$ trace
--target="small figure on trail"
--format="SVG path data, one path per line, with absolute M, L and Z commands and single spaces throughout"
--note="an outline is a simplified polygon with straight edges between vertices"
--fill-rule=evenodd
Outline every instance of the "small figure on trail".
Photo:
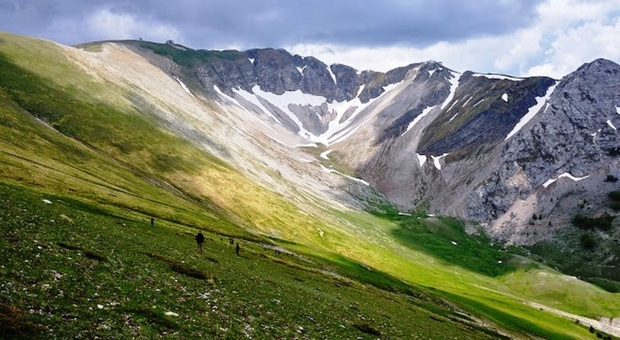
M 155 221 L 154 217 L 151 217 L 150 221 L 151 225 L 151 227 L 154 227 L 154 223 Z
M 233 238 L 229 238 L 229 244 L 232 245 L 234 244 L 234 239 Z
M 236 251 L 236 255 L 239 256 L 240 248 L 240 246 L 238 242 L 237 242 L 235 250 Z
M 202 254 L 202 246 L 204 242 L 205 238 L 203 234 L 200 231 L 196 236 L 195 238 L 197 243 L 198 252 L 201 254 Z

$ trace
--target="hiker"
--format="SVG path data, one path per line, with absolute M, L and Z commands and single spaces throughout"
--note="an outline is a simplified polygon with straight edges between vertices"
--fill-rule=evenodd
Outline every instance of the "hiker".
M 204 242 L 205 238 L 203 234 L 200 232 L 199 231 L 195 238 L 197 243 L 198 252 L 201 254 L 202 254 L 202 246 Z
M 240 246 L 238 242 L 237 242 L 235 250 L 236 250 L 236 255 L 239 256 L 240 248 Z
M 150 221 L 151 225 L 151 227 L 154 227 L 154 221 L 155 221 L 154 217 L 151 217 Z

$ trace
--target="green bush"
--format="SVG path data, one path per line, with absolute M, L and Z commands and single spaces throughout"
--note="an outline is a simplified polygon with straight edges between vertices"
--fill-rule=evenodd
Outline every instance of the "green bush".
M 585 232 L 580 236 L 580 240 L 581 244 L 585 249 L 590 250 L 591 250 L 595 248 L 597 244 L 597 240 L 592 232 Z
M 573 225 L 583 230 L 590 230 L 599 229 L 605 231 L 607 231 L 611 229 L 614 218 L 615 217 L 608 214 L 605 214 L 598 217 L 592 218 L 579 214 L 573 215 L 572 221 Z
M 607 198 L 608 196 L 610 200 L 615 201 L 620 201 L 620 191 L 612 191 L 607 194 Z
M 609 207 L 615 211 L 620 211 L 620 202 L 618 201 L 613 201 L 609 203 Z

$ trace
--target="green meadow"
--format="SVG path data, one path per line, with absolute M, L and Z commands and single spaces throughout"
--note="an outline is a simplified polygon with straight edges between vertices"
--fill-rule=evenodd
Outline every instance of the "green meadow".
M 522 250 L 502 247 L 482 234 L 467 235 L 463 222 L 449 217 L 432 217 L 418 211 L 406 216 L 386 205 L 369 212 L 340 209 L 315 203 L 319 208 L 305 209 L 245 177 L 231 166 L 161 127 L 154 119 L 129 103 L 134 90 L 129 85 L 98 80 L 73 64 L 59 45 L 0 33 L 0 259 L 0 335 L 9 338 L 149 338 L 158 337 L 197 338 L 391 338 L 424 339 L 529 338 L 578 339 L 597 338 L 586 325 L 528 306 L 531 301 L 591 318 L 620 316 L 620 296 L 565 276 L 524 256 Z M 198 254 L 193 236 L 200 230 L 207 238 L 203 254 Z M 238 257 L 230 239 L 242 247 Z M 150 227 L 150 218 L 155 217 L 155 227 Z

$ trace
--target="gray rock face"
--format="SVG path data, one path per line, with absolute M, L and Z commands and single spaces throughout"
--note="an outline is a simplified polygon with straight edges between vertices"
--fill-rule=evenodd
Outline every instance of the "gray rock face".
M 429 136 L 427 142 L 421 146 L 421 153 L 438 154 L 449 153 L 460 149 L 476 147 L 485 144 L 496 143 L 504 139 L 509 132 L 536 102 L 535 98 L 544 96 L 548 88 L 556 82 L 552 78 L 538 77 L 525 79 L 521 81 L 512 81 L 508 80 L 494 81 L 481 77 L 475 77 L 466 72 L 459 80 L 461 91 L 454 97 L 465 99 L 475 93 L 483 92 L 487 98 L 485 106 L 478 106 L 477 112 L 469 112 L 477 109 L 461 106 L 457 107 L 461 116 L 456 118 L 469 118 L 466 122 L 456 128 L 449 134 L 433 138 Z M 434 125 L 444 124 L 449 126 L 451 122 L 439 121 Z M 505 101 L 501 98 L 505 94 L 510 101 Z M 459 123 L 458 119 L 455 124 Z
M 617 111 L 620 104 L 620 66 L 607 60 L 598 60 L 583 66 L 563 79 L 558 85 L 549 100 L 546 109 L 540 113 L 528 128 L 523 129 L 505 143 L 502 149 L 500 165 L 488 182 L 480 186 L 471 196 L 469 215 L 476 220 L 487 222 L 507 211 L 514 201 L 530 194 L 534 189 L 539 188 L 547 181 L 566 173 L 578 178 L 583 178 L 605 168 L 619 156 L 616 151 L 620 146 L 620 140 L 616 126 L 620 126 L 620 115 Z M 510 186 L 507 180 L 518 172 L 522 170 L 527 179 L 527 186 Z
M 358 91 L 362 84 L 361 80 L 356 70 L 352 67 L 340 64 L 335 64 L 330 66 L 331 71 L 332 71 L 336 78 L 336 82 L 338 85 L 336 89 L 336 93 L 335 100 L 338 101 L 349 100 L 356 97 Z
M 198 68 L 196 76 L 206 88 L 216 85 L 223 91 L 229 93 L 232 88 L 239 88 L 249 92 L 257 84 L 263 91 L 279 94 L 289 91 L 300 90 L 304 93 L 325 97 L 328 102 L 335 101 L 348 101 L 356 97 L 360 89 L 365 86 L 359 98 L 364 103 L 382 94 L 384 86 L 402 81 L 408 70 L 416 66 L 415 64 L 393 70 L 387 73 L 369 71 L 359 72 L 353 68 L 345 65 L 336 64 L 328 66 L 314 57 L 303 57 L 296 55 L 292 55 L 283 50 L 269 49 L 257 49 L 244 52 L 232 51 L 221 52 L 213 51 L 206 51 L 209 55 Z

